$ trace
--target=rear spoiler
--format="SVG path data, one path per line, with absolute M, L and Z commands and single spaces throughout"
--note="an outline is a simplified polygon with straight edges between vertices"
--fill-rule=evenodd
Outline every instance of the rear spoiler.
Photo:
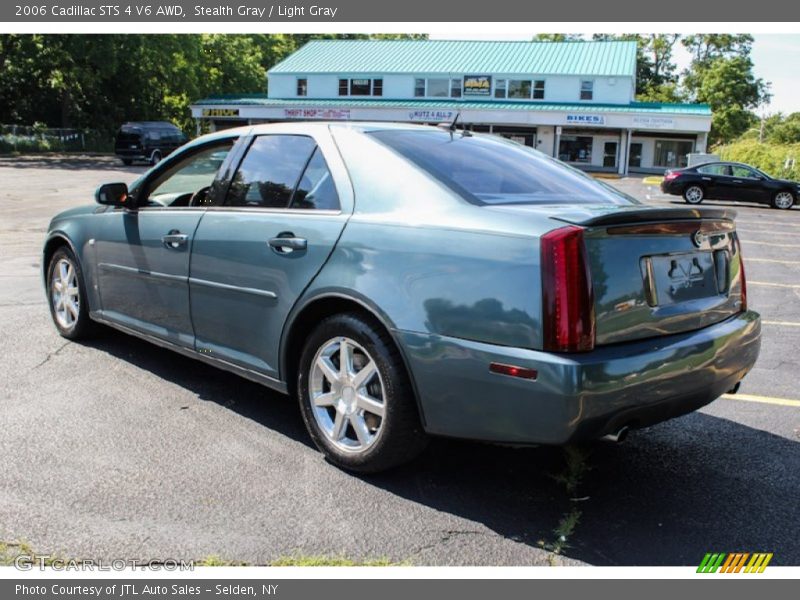
M 568 223 L 585 227 L 632 224 L 671 221 L 700 220 L 720 220 L 733 221 L 736 215 L 736 211 L 723 208 L 703 208 L 681 207 L 668 208 L 646 207 L 618 207 L 614 206 L 603 210 L 583 209 L 577 208 L 571 212 L 561 213 L 550 218 Z

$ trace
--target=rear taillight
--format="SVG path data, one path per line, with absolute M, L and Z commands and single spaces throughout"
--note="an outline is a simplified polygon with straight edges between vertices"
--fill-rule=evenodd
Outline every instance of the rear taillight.
M 541 239 L 541 259 L 544 332 L 543 346 L 545 350 L 560 352 L 580 352 L 593 350 L 595 341 L 595 314 L 592 282 L 582 228 L 568 226 L 548 232 Z
M 747 311 L 747 297 L 746 280 L 744 262 L 739 239 L 738 236 L 735 238 L 736 250 L 739 260 L 739 273 L 741 288 L 741 311 L 743 312 Z
M 679 173 L 670 171 L 670 172 L 665 173 L 664 178 L 664 180 L 669 181 L 673 180 L 679 176 Z

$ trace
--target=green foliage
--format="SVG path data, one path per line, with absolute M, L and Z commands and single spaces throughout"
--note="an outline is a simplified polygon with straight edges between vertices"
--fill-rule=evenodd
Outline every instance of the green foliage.
M 714 151 L 719 153 L 722 160 L 740 162 L 752 165 L 774 177 L 790 179 L 795 181 L 800 180 L 800 142 L 789 144 L 767 143 L 760 143 L 756 140 L 743 139 L 726 145 L 716 147 Z M 791 163 L 793 158 L 795 162 L 792 167 Z M 787 168 L 787 159 L 789 163 Z
M 581 41 L 584 39 L 582 34 L 546 33 L 541 33 L 533 36 L 531 41 L 540 42 L 558 42 L 577 41 Z
M 120 123 L 129 120 L 171 120 L 190 133 L 195 133 L 189 110 L 190 102 L 211 94 L 266 92 L 266 73 L 268 69 L 311 39 L 322 38 L 362 39 L 372 37 L 364 34 L 322 35 L 251 34 L 247 35 L 197 34 L 159 34 L 40 35 L 0 34 L 0 123 L 28 125 L 39 121 L 49 127 L 69 127 L 113 133 Z M 378 36 L 384 39 L 425 37 L 387 34 Z
M 713 112 L 710 142 L 727 142 L 737 138 L 753 126 L 756 120 L 753 110 L 769 99 L 768 86 L 764 81 L 755 77 L 753 73 L 753 65 L 750 55 L 753 39 L 751 35 L 716 34 L 686 35 L 681 42 L 692 54 L 693 60 L 689 69 L 684 75 L 683 83 L 691 100 L 708 104 Z
M 595 34 L 592 39 L 600 41 L 637 41 L 637 64 L 636 75 L 637 83 L 636 96 L 639 101 L 675 102 L 681 101 L 681 96 L 677 90 L 677 79 L 676 68 L 672 58 L 672 51 L 680 36 L 676 34 Z

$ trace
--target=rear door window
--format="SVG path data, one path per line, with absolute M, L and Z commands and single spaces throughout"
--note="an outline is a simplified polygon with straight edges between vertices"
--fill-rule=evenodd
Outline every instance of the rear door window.
M 340 206 L 338 195 L 329 169 L 320 149 L 316 148 L 298 184 L 291 201 L 290 208 L 325 210 L 339 210 Z
M 311 137 L 296 135 L 265 135 L 255 138 L 234 177 L 229 188 L 226 204 L 230 206 L 272 208 L 285 208 L 289 206 L 294 191 L 309 160 L 316 145 Z

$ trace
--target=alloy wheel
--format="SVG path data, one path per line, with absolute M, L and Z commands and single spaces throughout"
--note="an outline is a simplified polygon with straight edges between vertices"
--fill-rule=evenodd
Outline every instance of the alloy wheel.
M 355 453 L 363 452 L 374 444 L 381 434 L 385 411 L 384 383 L 375 361 L 361 345 L 348 337 L 336 337 L 325 342 L 317 352 L 311 364 L 309 379 L 309 392 L 313 415 L 320 429 L 330 442 L 340 450 Z
M 688 202 L 692 204 L 696 204 L 700 203 L 703 199 L 703 193 L 702 189 L 698 186 L 693 186 L 688 188 L 685 192 L 685 198 Z
M 56 319 L 63 328 L 70 329 L 74 327 L 80 314 L 80 294 L 76 268 L 67 258 L 61 258 L 57 263 L 52 271 L 51 292 L 51 299 Z
M 774 204 L 777 208 L 782 209 L 786 209 L 791 208 L 794 203 L 794 199 L 791 193 L 784 191 L 776 194 L 774 200 Z

